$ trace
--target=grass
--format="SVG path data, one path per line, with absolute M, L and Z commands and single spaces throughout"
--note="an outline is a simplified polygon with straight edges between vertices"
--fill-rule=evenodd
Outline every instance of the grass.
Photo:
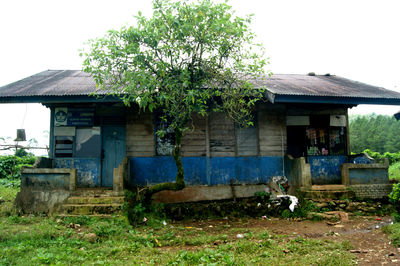
M 392 179 L 399 180 L 400 182 L 400 162 L 396 162 L 398 163 L 395 163 L 389 166 L 389 178 Z
M 355 256 L 347 251 L 352 248 L 348 242 L 317 239 L 306 239 L 299 237 L 284 235 L 275 235 L 264 228 L 254 228 L 220 225 L 197 227 L 188 226 L 182 223 L 172 224 L 169 220 L 165 227 L 161 221 L 154 221 L 151 226 L 147 225 L 135 228 L 128 225 L 124 217 L 116 217 L 109 219 L 92 218 L 87 216 L 59 218 L 51 217 L 25 216 L 18 216 L 10 209 L 13 206 L 5 202 L 0 204 L 2 211 L 0 215 L 0 265 L 40 265 L 47 264 L 52 265 L 101 264 L 114 265 L 151 264 L 174 265 L 249 265 L 351 265 L 355 264 Z M 14 188 L 5 188 L 0 186 L 0 196 L 12 200 L 18 190 Z M 244 238 L 238 238 L 237 234 L 242 234 Z
M 12 214 L 13 212 L 13 203 L 16 195 L 19 191 L 19 187 L 15 186 L 13 186 L 13 183 L 8 182 L 4 182 L 8 180 L 2 179 L 0 179 L 1 183 L 0 184 L 0 203 L 1 201 L 0 205 L 0 216 L 8 216 Z
M 399 247 L 400 247 L 400 223 L 396 222 L 398 223 L 396 223 L 383 227 L 383 230 L 390 235 L 391 241 L 394 246 Z

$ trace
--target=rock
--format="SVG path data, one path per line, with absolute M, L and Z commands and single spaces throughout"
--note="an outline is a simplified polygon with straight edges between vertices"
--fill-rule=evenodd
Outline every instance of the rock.
M 329 204 L 326 202 L 323 202 L 316 204 L 316 207 L 320 208 L 324 208 L 329 207 Z
M 97 235 L 93 233 L 87 233 L 89 234 L 85 234 L 84 237 L 86 239 L 90 242 L 93 243 L 96 241 L 97 237 Z
M 331 215 L 332 215 L 338 218 L 343 222 L 345 222 L 349 221 L 348 216 L 349 215 L 345 212 L 341 211 L 330 211 L 332 212 L 327 212 L 324 214 Z
M 334 225 L 333 227 L 338 228 L 344 228 L 345 226 L 341 224 L 336 224 L 338 225 Z

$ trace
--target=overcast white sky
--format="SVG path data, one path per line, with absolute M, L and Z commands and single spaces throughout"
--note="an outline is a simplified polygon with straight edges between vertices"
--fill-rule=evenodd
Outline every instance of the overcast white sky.
M 348 0 L 344 1 L 273 0 L 234 0 L 229 2 L 239 15 L 254 14 L 252 27 L 265 47 L 271 62 L 269 69 L 276 73 L 294 73 L 305 74 L 309 72 L 320 74 L 330 73 L 366 83 L 400 91 L 400 14 L 400 2 L 395 0 L 364 1 Z M 67 1 L 47 0 L 1 0 L 0 5 L 0 86 L 10 83 L 48 69 L 81 69 L 81 59 L 78 51 L 88 39 L 103 36 L 108 29 L 117 29 L 134 21 L 133 16 L 140 10 L 146 15 L 151 15 L 151 0 L 114 0 L 110 1 L 90 0 L 71 0 Z M 40 105 L 23 105 L 0 104 L 0 137 L 15 136 L 17 128 L 26 128 L 28 138 L 35 138 L 42 143 L 47 142 L 43 132 L 49 128 L 49 111 Z M 373 112 L 391 115 L 400 109 L 399 106 L 363 106 L 352 109 L 350 113 L 364 113 Z

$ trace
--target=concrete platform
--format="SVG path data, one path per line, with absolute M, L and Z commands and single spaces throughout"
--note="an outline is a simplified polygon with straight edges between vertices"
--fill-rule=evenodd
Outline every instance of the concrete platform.
M 222 200 L 227 199 L 240 198 L 253 197 L 256 192 L 264 191 L 267 185 L 262 184 L 260 185 L 240 185 L 228 186 L 224 185 L 218 186 L 195 186 L 187 187 L 182 190 L 176 191 L 172 191 L 168 190 L 159 192 L 154 194 L 153 197 L 154 202 L 167 203 L 171 203 L 194 202 L 203 201 Z

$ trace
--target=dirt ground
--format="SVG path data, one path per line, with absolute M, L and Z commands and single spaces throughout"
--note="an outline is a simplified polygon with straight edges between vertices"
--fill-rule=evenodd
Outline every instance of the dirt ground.
M 301 236 L 304 238 L 311 238 L 328 239 L 336 241 L 349 241 L 353 247 L 349 252 L 354 253 L 358 258 L 358 265 L 400 265 L 400 249 L 395 248 L 391 243 L 389 237 L 380 228 L 392 222 L 392 217 L 384 217 L 370 216 L 366 217 L 354 216 L 350 216 L 348 221 L 331 222 L 327 221 L 312 221 L 304 220 L 300 221 L 292 220 L 284 220 L 276 218 L 239 220 L 227 220 L 229 219 L 192 222 L 186 222 L 184 226 L 190 226 L 211 232 L 220 230 L 221 226 L 229 226 L 233 228 L 243 228 L 243 231 L 249 230 L 253 231 L 266 230 L 272 235 L 284 235 L 296 237 Z

